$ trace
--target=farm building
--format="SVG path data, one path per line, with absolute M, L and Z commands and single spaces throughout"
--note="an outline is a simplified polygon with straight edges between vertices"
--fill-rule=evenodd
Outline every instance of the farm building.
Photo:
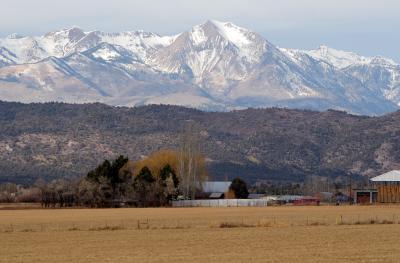
M 320 200 L 314 197 L 310 196 L 301 196 L 299 199 L 293 200 L 293 205 L 318 205 L 320 204 Z
M 206 181 L 202 183 L 202 190 L 205 196 L 204 195 L 205 198 L 216 199 L 221 199 L 225 198 L 225 192 L 226 194 L 229 190 L 231 183 L 230 181 Z
M 377 202 L 377 198 L 378 192 L 376 189 L 353 189 L 354 197 L 354 203 L 359 204 L 370 204 L 375 203 Z
M 387 173 L 378 176 L 371 179 L 371 182 L 376 186 L 378 194 L 377 195 L 377 202 L 382 203 L 400 203 L 400 171 L 398 170 L 394 170 Z

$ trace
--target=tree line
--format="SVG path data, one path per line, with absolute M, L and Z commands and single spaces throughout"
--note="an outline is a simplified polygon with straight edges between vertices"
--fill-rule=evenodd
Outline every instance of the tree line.
M 40 186 L 41 192 L 41 202 L 43 207 L 64 207 L 73 206 L 96 207 L 108 207 L 131 206 L 139 207 L 156 206 L 167 206 L 171 200 L 176 199 L 179 193 L 179 188 L 180 180 L 174 168 L 168 163 L 164 163 L 161 168 L 156 171 L 152 171 L 148 166 L 143 166 L 137 171 L 131 168 L 132 164 L 127 157 L 121 155 L 113 161 L 105 160 L 93 170 L 89 171 L 85 177 L 79 180 L 72 181 L 60 180 L 53 181 L 52 183 Z M 133 167 L 138 168 L 138 162 Z M 167 151 L 162 154 L 169 154 Z

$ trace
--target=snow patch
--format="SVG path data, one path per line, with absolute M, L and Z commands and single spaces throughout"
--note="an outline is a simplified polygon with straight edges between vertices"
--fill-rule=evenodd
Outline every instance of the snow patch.
M 335 49 L 329 47 L 325 45 L 321 45 L 318 49 L 306 51 L 302 51 L 317 60 L 324 61 L 340 69 L 343 69 L 349 66 L 357 64 L 361 64 L 365 65 L 370 64 L 378 64 L 397 65 L 393 60 L 381 57 L 382 56 L 368 57 L 362 56 L 357 54 L 353 52 L 349 52 Z
M 239 27 L 235 25 L 230 22 L 221 22 L 213 20 L 212 23 L 218 28 L 220 33 L 227 39 L 235 45 L 240 48 L 240 47 L 244 47 L 248 46 L 251 42 L 247 37 L 246 35 L 249 31 L 246 29 Z
M 116 59 L 122 56 L 116 51 L 112 49 L 103 47 L 97 50 L 93 53 L 91 54 L 96 58 L 100 58 L 105 61 L 111 61 Z
M 204 31 L 201 26 L 194 26 L 191 31 L 191 35 L 190 35 L 194 45 L 198 45 L 203 43 L 207 41 L 207 37 L 205 36 Z
M 226 39 L 238 48 L 240 56 L 247 58 L 251 62 L 258 62 L 260 56 L 256 54 L 258 50 L 257 44 L 255 43 L 256 35 L 250 31 L 244 28 L 237 26 L 230 22 L 221 22 L 213 20 L 211 22 L 218 28 L 218 32 Z

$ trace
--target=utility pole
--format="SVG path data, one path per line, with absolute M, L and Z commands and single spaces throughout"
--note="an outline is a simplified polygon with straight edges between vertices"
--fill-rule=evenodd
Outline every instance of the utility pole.
M 348 174 L 349 188 L 349 204 L 352 205 L 352 182 L 351 173 Z

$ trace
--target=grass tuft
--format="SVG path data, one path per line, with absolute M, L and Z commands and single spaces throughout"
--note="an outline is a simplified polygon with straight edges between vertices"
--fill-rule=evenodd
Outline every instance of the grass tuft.
M 21 232 L 36 232 L 31 228 L 25 228 L 27 229 L 22 229 Z
M 124 226 L 118 225 L 111 226 L 105 225 L 107 226 L 93 227 L 89 228 L 89 231 L 111 231 L 124 230 L 125 228 Z
M 222 222 L 219 226 L 219 228 L 244 228 L 255 227 L 255 225 L 253 225 L 242 223 L 226 222 Z
M 307 225 L 311 226 L 325 226 L 329 225 L 325 222 L 312 222 Z

